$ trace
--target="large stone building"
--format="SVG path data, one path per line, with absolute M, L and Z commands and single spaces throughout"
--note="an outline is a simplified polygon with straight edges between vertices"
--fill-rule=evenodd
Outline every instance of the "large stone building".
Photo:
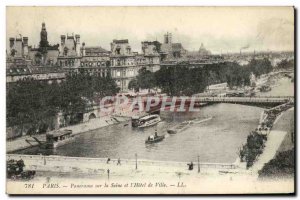
M 80 35 L 75 34 L 77 35 L 73 36 L 75 35 L 68 36 L 70 35 L 61 35 L 61 41 L 59 51 L 58 61 L 58 65 L 67 71 L 71 73 L 77 73 L 80 65 L 81 54 L 80 51 Z
M 17 67 L 22 68 L 20 67 L 24 67 L 31 63 L 31 60 L 29 59 L 28 46 L 28 37 L 23 37 L 11 38 L 13 37 L 9 38 L 9 48 L 6 52 L 6 68 Z
M 56 66 L 57 64 L 57 60 L 59 52 L 59 44 L 53 45 L 49 45 L 49 43 L 47 37 L 47 32 L 45 23 L 42 23 L 42 28 L 40 34 L 40 42 L 38 48 L 30 46 L 28 48 L 29 55 L 28 53 L 29 58 L 32 62 L 32 65 L 47 66 Z
M 60 67 L 60 72 L 71 74 L 75 74 L 80 73 L 105 77 L 109 75 L 114 79 L 122 91 L 127 91 L 129 82 L 138 75 L 138 70 L 144 67 L 149 71 L 154 72 L 160 69 L 161 54 L 162 55 L 174 54 L 169 52 L 168 53 L 162 52 L 162 44 L 157 41 L 145 41 L 141 43 L 142 47 L 142 53 L 132 52 L 128 39 L 120 40 L 114 40 L 111 44 L 111 51 L 108 51 L 99 46 L 86 46 L 84 42 L 80 44 L 80 34 L 65 35 L 61 35 L 60 40 L 60 44 L 54 45 L 50 45 L 48 41 L 48 36 L 45 23 L 42 23 L 42 28 L 40 34 L 40 44 L 36 47 L 28 46 L 28 37 L 10 38 L 10 47 L 7 53 L 7 66 L 12 66 L 12 68 L 20 67 L 17 69 L 12 69 L 7 71 L 8 75 L 10 76 L 9 81 L 10 82 L 24 78 L 26 75 L 38 79 L 45 76 L 39 75 L 32 75 L 38 71 L 34 70 L 34 66 L 41 71 L 37 74 L 42 74 L 42 67 L 47 68 L 47 73 L 51 73 L 51 66 L 56 69 Z M 167 43 L 171 42 L 170 37 Z M 170 49 L 176 52 L 174 48 Z M 176 46 L 177 43 L 171 45 Z M 57 77 L 61 77 L 59 74 Z
M 201 56 L 206 56 L 211 55 L 211 51 L 207 50 L 204 46 L 202 42 L 201 45 L 199 49 L 198 54 Z
M 57 58 L 59 53 L 58 49 L 59 45 L 49 45 L 49 43 L 47 39 L 47 34 L 46 27 L 45 23 L 42 23 L 42 29 L 40 35 L 40 43 L 37 47 L 33 47 L 28 45 L 28 37 L 23 37 L 9 38 L 9 50 L 7 54 L 8 61 L 16 60 L 20 60 L 21 57 L 22 59 L 23 60 L 27 60 L 27 64 L 30 63 L 31 65 L 46 66 L 56 66 L 57 64 Z
M 9 48 L 7 52 L 6 65 L 6 82 L 9 84 L 13 83 L 19 80 L 30 79 L 28 78 L 42 81 L 46 81 L 51 84 L 54 81 L 61 82 L 61 80 L 65 79 L 65 73 L 61 69 L 57 67 L 57 60 L 59 52 L 57 47 L 60 45 L 56 45 L 50 46 L 47 38 L 47 34 L 46 27 L 45 23 L 42 23 L 42 29 L 40 35 L 40 42 L 37 48 L 28 45 L 28 37 L 23 37 L 9 38 Z
M 14 83 L 20 80 L 32 79 L 49 83 L 50 85 L 54 82 L 60 83 L 62 81 L 66 79 L 65 74 L 60 68 L 51 66 L 52 67 L 41 67 L 33 66 L 27 65 L 29 66 L 15 67 L 11 67 L 7 69 L 6 70 L 6 81 L 7 85 Z
M 159 52 L 160 52 L 161 45 L 162 44 L 157 41 L 150 42 L 146 41 L 142 42 L 142 50 L 143 54 L 142 54 L 144 58 L 143 59 L 143 63 L 147 69 L 148 70 L 152 72 L 158 71 L 160 68 L 160 56 Z M 138 65 L 138 62 L 137 63 Z
M 84 43 L 82 50 L 82 57 L 80 61 L 80 67 L 79 71 L 80 73 L 84 73 L 92 75 L 92 74 L 104 77 L 108 76 L 110 73 L 110 67 L 109 69 L 110 63 L 110 52 L 106 50 L 99 46 L 100 47 L 85 47 Z
M 84 42 L 80 46 L 80 35 L 76 34 L 75 36 L 73 35 L 69 36 L 61 35 L 61 41 L 60 50 L 58 58 L 58 65 L 68 72 L 70 74 L 75 74 L 79 73 L 93 75 L 103 76 L 107 76 L 110 72 L 109 68 L 110 64 L 110 52 L 106 50 L 99 46 L 95 47 L 87 47 Z
M 160 43 L 156 41 L 151 42 L 147 41 L 142 42 L 142 54 L 138 54 L 137 52 L 132 52 L 129 42 L 126 38 L 122 40 L 115 40 L 111 43 L 111 47 L 110 64 L 112 78 L 116 80 L 118 87 L 120 87 L 121 91 L 128 91 L 128 87 L 129 83 L 133 78 L 137 76 L 140 69 L 144 67 L 149 71 L 154 72 L 160 69 L 160 55 L 159 53 Z
M 135 58 L 136 54 L 131 51 L 131 47 L 127 39 L 122 39 L 124 40 L 114 40 L 111 44 L 111 50 L 110 61 L 111 73 L 112 77 L 116 80 L 118 87 L 120 87 L 121 91 L 125 91 L 128 90 L 128 85 L 131 80 L 138 74 L 138 67 L 137 67 Z

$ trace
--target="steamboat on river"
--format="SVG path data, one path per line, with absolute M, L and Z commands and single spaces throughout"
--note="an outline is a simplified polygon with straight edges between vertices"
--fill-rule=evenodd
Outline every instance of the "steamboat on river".
M 152 126 L 160 122 L 161 120 L 160 116 L 156 114 L 152 115 L 148 115 L 140 118 L 138 117 L 132 117 L 132 126 L 135 127 L 143 128 L 147 127 Z
M 49 149 L 57 148 L 58 147 L 71 142 L 74 141 L 75 138 L 73 134 L 72 136 L 72 130 L 58 130 L 60 131 L 55 131 L 47 133 L 46 136 L 46 148 Z

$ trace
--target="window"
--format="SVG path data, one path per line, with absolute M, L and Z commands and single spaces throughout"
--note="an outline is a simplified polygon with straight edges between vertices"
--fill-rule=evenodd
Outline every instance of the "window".
M 119 46 L 118 45 L 115 51 L 115 54 L 119 55 L 120 53 L 121 47 Z
M 131 52 L 131 48 L 129 46 L 125 49 L 127 50 L 127 54 L 130 54 Z
M 64 48 L 64 56 L 67 56 L 68 52 L 68 49 L 66 48 Z
M 116 74 L 117 77 L 120 77 L 121 76 L 121 72 L 119 71 L 117 71 Z

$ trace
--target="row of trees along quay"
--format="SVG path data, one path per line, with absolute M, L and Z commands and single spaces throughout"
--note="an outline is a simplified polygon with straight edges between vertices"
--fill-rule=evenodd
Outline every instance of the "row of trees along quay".
M 102 77 L 79 74 L 77 75 L 67 76 L 65 81 L 58 83 L 54 82 L 50 85 L 45 82 L 30 79 L 19 81 L 13 84 L 10 84 L 7 90 L 7 127 L 17 126 L 21 128 L 26 124 L 30 126 L 27 134 L 45 133 L 47 129 L 53 130 L 54 128 L 53 120 L 56 116 L 58 112 L 62 112 L 65 117 L 70 116 L 69 125 L 79 123 L 77 115 L 84 112 L 90 104 L 91 100 L 95 97 L 100 98 L 106 96 L 112 96 L 117 94 L 119 90 L 114 80 L 110 77 Z
M 161 67 L 161 69 L 155 72 L 151 72 L 145 68 L 140 69 L 138 76 L 129 83 L 129 88 L 138 91 L 139 88 L 144 89 L 160 88 L 165 93 L 172 96 L 184 95 L 189 96 L 194 94 L 203 92 L 208 85 L 227 82 L 230 88 L 237 86 L 245 86 L 250 85 L 250 74 L 252 73 L 258 77 L 263 74 L 270 73 L 273 69 L 270 61 L 267 58 L 259 60 L 252 59 L 248 65 L 244 65 L 242 66 L 235 62 L 228 62 L 206 65 L 200 68 L 191 68 L 187 65 L 181 64 L 177 66 L 169 67 Z
M 253 131 L 248 135 L 246 143 L 239 149 L 239 153 L 240 161 L 242 162 L 246 162 L 246 165 L 247 169 L 253 166 L 254 162 L 258 159 L 259 155 L 262 154 L 267 140 L 267 135 L 263 134 L 262 133 L 261 131 L 271 130 L 276 119 L 281 113 L 287 110 L 292 107 L 293 107 L 293 103 L 289 102 L 276 107 L 266 111 L 264 111 L 267 115 L 266 120 L 260 123 L 261 128 L 257 129 Z
M 93 98 L 101 98 L 105 96 L 112 96 L 119 92 L 119 89 L 114 81 L 110 76 L 106 77 L 92 76 L 94 75 L 76 74 L 78 75 L 67 76 L 65 81 L 59 83 L 53 82 L 50 86 L 46 83 L 31 79 L 21 80 L 15 83 L 11 84 L 7 87 L 7 127 L 11 127 L 16 126 L 22 128 L 25 124 L 30 126 L 27 134 L 45 133 L 47 129 L 53 130 L 53 120 L 58 112 L 62 112 L 63 116 L 69 116 L 69 121 L 67 125 L 79 123 L 78 117 L 78 113 L 82 113 L 86 110 Z M 169 95 L 184 95 L 188 96 L 196 93 L 203 92 L 207 85 L 218 83 L 227 82 L 230 87 L 246 85 L 250 84 L 249 76 L 252 72 L 257 76 L 272 71 L 272 65 L 267 58 L 262 60 L 252 60 L 248 65 L 242 66 L 233 62 L 227 62 L 210 65 L 205 65 L 201 68 L 190 68 L 186 66 L 179 65 L 171 68 L 162 68 L 156 72 L 151 72 L 143 68 L 139 71 L 139 75 L 129 83 L 129 88 L 138 90 L 139 88 L 144 89 L 160 88 L 165 93 Z

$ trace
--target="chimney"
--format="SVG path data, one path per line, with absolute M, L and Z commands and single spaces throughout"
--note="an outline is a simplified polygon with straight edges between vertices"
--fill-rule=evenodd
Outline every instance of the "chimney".
M 65 43 L 66 36 L 65 35 L 61 35 L 61 44 L 64 45 Z
M 173 34 L 169 33 L 168 38 L 168 43 L 171 44 L 172 44 L 172 35 Z
M 28 56 L 28 37 L 23 37 L 23 53 L 25 57 Z
M 76 44 L 76 55 L 79 56 L 80 56 L 80 35 L 76 34 L 75 36 Z
M 82 56 L 85 56 L 86 55 L 85 44 L 83 41 L 82 46 Z
M 167 44 L 168 44 L 168 33 L 164 35 L 164 43 Z
M 79 44 L 80 42 L 80 35 L 76 34 L 75 36 L 76 40 L 76 43 Z
M 65 35 L 61 35 L 61 40 L 60 51 L 60 55 L 63 55 L 64 51 L 65 43 L 66 36 Z
M 13 49 L 14 45 L 15 39 L 11 37 L 10 39 L 9 37 L 10 44 L 10 48 Z
M 23 49 L 22 38 L 16 38 L 15 47 L 16 52 L 15 56 L 18 57 L 22 57 L 23 53 Z
M 11 53 L 14 48 L 15 38 L 11 38 L 13 37 L 9 38 L 9 55 L 11 55 Z

